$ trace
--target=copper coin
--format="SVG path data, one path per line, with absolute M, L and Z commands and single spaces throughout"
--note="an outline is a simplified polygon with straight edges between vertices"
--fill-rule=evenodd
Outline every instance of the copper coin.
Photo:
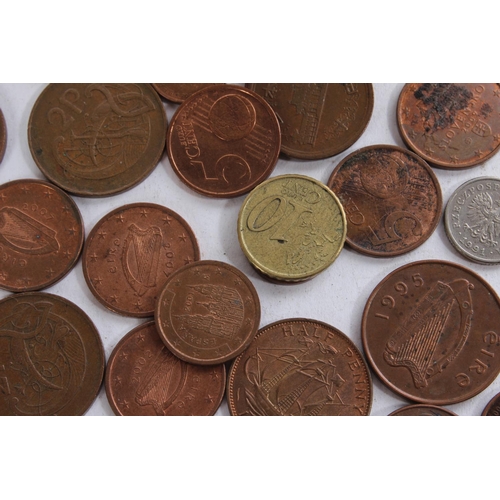
M 368 368 L 361 354 L 350 339 L 334 327 L 319 321 L 297 318 L 275 322 L 260 330 L 248 349 L 234 361 L 228 379 L 228 402 L 231 415 L 299 415 L 303 416 L 342 415 L 368 415 L 371 409 L 372 397 L 372 384 Z
M 70 196 L 52 184 L 36 180 L 26 179 L 13 181 L 0 186 L 0 288 L 15 292 L 39 290 L 57 282 L 73 268 L 79 257 L 84 241 L 84 230 L 81 216 L 77 206 Z
M 500 301 L 493 288 L 478 275 L 467 269 L 454 263 L 441 261 L 421 261 L 406 265 L 389 274 L 375 289 L 370 296 L 364 310 L 362 324 L 362 341 L 368 360 L 382 381 L 395 392 L 411 400 L 426 404 L 446 405 L 461 402 L 474 396 L 487 387 L 497 376 L 500 370 Z
M 199 249 L 194 233 L 186 221 L 174 211 L 160 205 L 145 203 L 137 203 L 119 207 L 102 218 L 94 227 L 89 235 L 83 252 L 82 263 L 85 279 L 91 291 L 100 302 L 111 310 L 124 315 L 139 317 L 153 316 L 156 300 L 168 277 L 177 269 L 199 259 Z
M 10 296 L 0 301 L 0 415 L 83 415 L 91 405 L 97 395 L 103 379 L 105 360 L 103 346 L 98 332 L 89 317 L 77 306 L 64 298 L 44 293 L 29 292 Z
M 186 100 L 178 109 L 171 122 L 167 136 L 167 151 L 173 168 L 182 181 L 195 191 L 204 195 L 216 197 L 234 197 L 248 192 L 270 175 L 278 159 L 280 148 L 280 130 L 276 116 L 270 106 L 258 95 L 247 89 L 231 85 L 214 85 L 201 90 Z
M 282 132 L 282 142 L 281 151 L 288 156 L 295 158 L 313 160 L 337 155 L 355 143 L 363 133 L 369 122 L 373 110 L 374 100 L 373 85 L 366 83 L 335 84 L 329 83 L 262 83 L 248 85 L 251 89 L 266 99 L 278 116 Z
M 410 405 L 397 409 L 388 416 L 457 416 L 455 413 L 442 407 L 433 405 L 415 404 L 417 405 Z
M 167 347 L 177 356 L 185 361 L 197 364 L 217 364 L 233 359 L 247 347 L 253 339 L 259 327 L 260 317 L 260 302 L 256 291 L 250 280 L 234 266 L 219 261 L 201 261 L 187 265 L 171 275 L 159 297 L 155 312 L 155 319 L 160 336 Z
M 354 249 L 364 254 L 383 257 L 399 255 L 413 250 L 428 239 L 439 223 L 442 207 L 442 196 L 438 180 L 430 167 L 416 155 L 399 147 L 387 145 L 378 145 L 363 148 L 346 157 L 334 170 L 328 182 L 328 186 L 339 198 L 345 210 L 347 219 L 347 243 Z
M 0 108 L 0 163 L 2 160 L 5 152 L 6 146 L 7 136 L 7 132 L 6 125 L 3 113 L 2 112 Z
M 79 196 L 107 196 L 127 190 L 145 179 L 157 165 L 164 150 L 167 124 L 165 112 L 159 96 L 149 84 L 50 84 L 43 91 L 35 103 L 28 123 L 28 142 L 34 161 L 46 177 L 63 189 Z
M 449 169 L 455 169 L 472 167 L 481 163 L 488 159 L 498 151 L 500 144 L 500 85 L 495 83 L 483 84 L 457 84 L 453 83 L 441 84 L 428 84 L 407 84 L 400 93 L 397 109 L 397 118 L 399 130 L 404 141 L 410 148 L 434 166 Z
M 500 393 L 493 397 L 484 409 L 482 413 L 482 416 L 500 416 Z
M 164 98 L 176 103 L 181 103 L 194 93 L 208 86 L 216 84 L 210 83 L 153 83 L 152 85 L 157 92 Z
M 221 403 L 225 390 L 226 373 L 224 364 L 212 366 L 202 366 L 186 363 L 175 356 L 166 348 L 158 335 L 154 322 L 151 321 L 137 327 L 127 334 L 115 347 L 109 359 L 106 372 L 105 385 L 108 402 L 116 415 L 156 416 L 183 416 L 192 415 L 203 416 L 215 414 Z

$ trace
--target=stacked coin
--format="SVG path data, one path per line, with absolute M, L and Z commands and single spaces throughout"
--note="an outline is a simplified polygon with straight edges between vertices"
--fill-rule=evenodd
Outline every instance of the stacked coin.
M 0 162 L 1 162 L 5 153 L 7 138 L 7 130 L 4 116 L 0 108 Z

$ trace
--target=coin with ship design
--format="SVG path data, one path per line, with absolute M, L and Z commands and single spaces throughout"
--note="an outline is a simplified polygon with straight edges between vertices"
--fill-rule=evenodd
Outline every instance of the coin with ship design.
M 457 416 L 455 413 L 445 408 L 439 406 L 433 405 L 416 404 L 412 405 L 405 406 L 396 410 L 389 414 L 389 416 Z

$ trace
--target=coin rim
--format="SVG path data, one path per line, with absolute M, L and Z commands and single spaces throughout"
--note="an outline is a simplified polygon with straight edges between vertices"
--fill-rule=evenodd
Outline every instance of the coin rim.
M 496 403 L 500 403 L 500 393 L 498 393 L 492 397 L 487 404 L 481 414 L 481 416 L 489 416 L 488 413 L 495 404 Z
M 438 410 L 447 414 L 438 416 L 458 416 L 457 414 L 441 406 L 428 404 L 409 404 L 411 405 L 406 405 L 395 410 L 387 416 L 409 416 L 418 417 L 423 415 L 400 415 L 409 409 L 420 408 L 426 408 Z
M 6 150 L 7 140 L 7 128 L 5 118 L 1 109 L 0 110 L 0 163 L 2 162 Z

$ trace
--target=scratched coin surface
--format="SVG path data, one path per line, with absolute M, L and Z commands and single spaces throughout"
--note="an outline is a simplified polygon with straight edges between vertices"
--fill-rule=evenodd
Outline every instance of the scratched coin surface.
M 362 326 L 362 337 L 365 354 L 373 369 L 385 384 L 400 395 L 418 403 L 444 405 L 461 402 L 474 396 L 487 387 L 497 376 L 500 370 L 500 301 L 493 288 L 478 275 L 457 264 L 441 261 L 420 261 L 403 266 L 390 274 L 377 286 L 368 299 L 363 315 Z
M 103 379 L 105 360 L 101 337 L 90 319 L 78 306 L 63 298 L 51 294 L 35 292 L 12 295 L 0 301 L 0 415 L 46 416 L 51 415 L 83 415 L 91 405 L 97 395 Z
M 219 364 L 234 358 L 246 348 L 254 338 L 260 324 L 260 301 L 254 286 L 248 278 L 234 266 L 219 261 L 200 261 L 185 266 L 170 276 L 159 297 L 155 311 L 155 318 L 159 334 L 166 346 L 177 356 L 187 362 L 198 364 Z
M 203 416 L 214 415 L 220 405 L 225 391 L 226 374 L 224 365 L 203 366 L 186 363 L 175 356 L 168 350 L 159 337 L 154 321 L 151 321 L 135 328 L 119 341 L 109 359 L 106 371 L 105 384 L 107 399 L 115 415 L 132 416 L 186 416 L 190 415 Z
M 328 185 L 339 198 L 345 210 L 347 219 L 347 236 L 346 241 L 353 249 L 368 255 L 386 257 L 398 255 L 411 251 L 426 241 L 437 227 L 441 216 L 442 198 L 440 186 L 437 178 L 430 167 L 418 156 L 399 147 L 387 145 L 377 145 L 363 148 L 353 153 L 340 162 L 331 175 Z
M 167 137 L 167 150 L 172 167 L 181 180 L 192 189 L 204 195 L 216 197 L 234 197 L 246 193 L 269 176 L 274 168 L 278 158 L 280 149 L 280 130 L 275 113 L 265 100 L 250 90 L 232 85 L 214 85 L 197 92 L 181 104 L 173 118 L 169 127 Z
M 498 152 L 500 144 L 500 85 L 495 83 L 481 84 L 476 83 L 460 84 L 455 83 L 437 84 L 414 84 L 406 84 L 401 92 L 397 107 L 397 120 L 400 133 L 407 146 L 434 166 L 449 169 L 455 169 L 472 167 L 485 161 Z
M 344 151 L 357 141 L 369 123 L 374 105 L 374 94 L 372 84 L 366 83 L 343 84 L 321 83 L 261 83 L 259 84 L 250 84 L 249 88 L 263 97 L 276 112 L 282 131 L 282 152 L 290 157 L 311 160 L 329 157 Z
M 7 130 L 5 121 L 3 113 L 2 112 L 0 108 L 0 162 L 1 162 L 5 153 L 7 137 Z
M 228 405 L 232 415 L 272 416 L 283 415 L 312 416 L 353 416 L 370 414 L 372 399 L 372 384 L 368 368 L 360 352 L 348 337 L 332 326 L 315 320 L 297 318 L 278 321 L 260 330 L 251 345 L 233 362 L 228 379 Z
M 127 190 L 145 179 L 157 165 L 164 150 L 167 125 L 166 115 L 160 97 L 149 84 L 50 84 L 42 91 L 32 110 L 28 126 L 28 140 L 31 153 L 36 164 L 47 178 L 65 190 L 80 196 L 107 196 Z
M 484 409 L 482 413 L 482 416 L 500 416 L 500 393 L 493 397 Z
M 194 93 L 208 86 L 216 85 L 212 83 L 152 83 L 154 89 L 164 98 L 176 103 L 181 103 Z
M 23 179 L 9 182 L 0 186 L 0 288 L 15 292 L 39 290 L 55 283 L 67 274 L 75 265 L 81 252 L 84 240 L 84 230 L 81 216 L 77 206 L 70 196 L 52 184 L 32 179 Z
M 183 266 L 199 259 L 199 248 L 193 231 L 182 217 L 173 211 L 163 206 L 146 203 L 137 203 L 119 207 L 102 218 L 94 227 L 88 237 L 83 251 L 82 264 L 85 279 L 91 291 L 100 302 L 111 310 L 124 315 L 139 317 L 153 316 L 156 300 L 168 277 L 176 270 Z
M 346 234 L 346 218 L 341 204 L 335 194 L 326 186 L 317 180 L 304 176 L 290 174 L 269 179 L 253 190 L 246 198 L 240 210 L 238 221 L 238 235 L 241 248 L 253 266 L 259 271 L 270 278 L 285 281 L 302 281 L 313 277 L 333 263 L 343 247 Z
M 410 405 L 397 409 L 388 416 L 457 416 L 455 413 L 445 408 L 439 406 L 433 405 L 415 404 L 417 405 Z

